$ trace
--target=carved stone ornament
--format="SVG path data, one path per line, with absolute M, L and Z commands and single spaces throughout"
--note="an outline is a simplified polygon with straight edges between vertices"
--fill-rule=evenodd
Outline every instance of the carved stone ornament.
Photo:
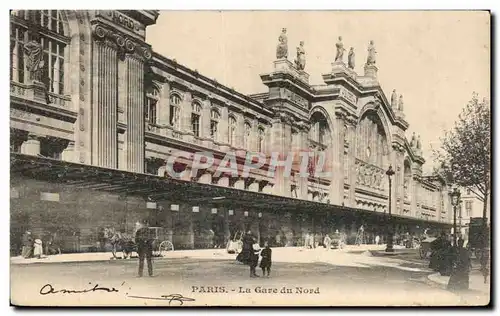
M 114 46 L 118 49 L 120 54 L 134 54 L 138 57 L 147 60 L 151 59 L 152 55 L 151 50 L 149 47 L 141 45 L 141 43 L 138 43 L 131 39 L 121 34 L 117 33 L 98 24 L 92 25 L 93 34 L 96 40 L 100 41 L 104 41 L 108 44 Z

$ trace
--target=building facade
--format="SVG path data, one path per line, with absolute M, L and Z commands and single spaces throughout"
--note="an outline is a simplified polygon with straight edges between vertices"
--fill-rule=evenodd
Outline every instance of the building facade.
M 388 98 L 378 82 L 375 55 L 368 54 L 363 75 L 353 72 L 350 61 L 339 59 L 324 73 L 324 85 L 310 85 L 301 54 L 296 65 L 289 61 L 285 29 L 282 35 L 276 60 L 269 63 L 269 72 L 260 76 L 267 91 L 254 95 L 244 95 L 164 56 L 158 55 L 145 40 L 146 28 L 156 22 L 159 11 L 59 11 L 55 10 L 11 11 L 11 152 L 121 171 L 167 177 L 165 162 L 172 153 L 182 152 L 184 157 L 176 160 L 175 168 L 190 171 L 194 153 L 210 151 L 216 160 L 215 166 L 192 174 L 188 172 L 183 180 L 212 186 L 232 188 L 276 196 L 346 207 L 382 215 L 388 212 L 389 187 L 386 171 L 391 165 L 395 173 L 392 179 L 391 209 L 393 215 L 408 219 L 411 224 L 398 228 L 401 232 L 432 225 L 449 224 L 453 218 L 445 181 L 439 176 L 422 174 L 423 159 L 420 137 L 405 138 L 409 124 L 405 121 L 403 98 L 394 90 Z M 18 237 L 27 227 L 39 233 L 64 229 L 65 240 L 79 239 L 68 248 L 79 250 L 96 241 L 99 227 L 113 225 L 124 231 L 132 231 L 134 222 L 145 214 L 153 215 L 158 226 L 164 226 L 177 247 L 191 248 L 212 246 L 211 234 L 229 238 L 237 230 L 256 229 L 259 236 L 281 239 L 283 244 L 296 243 L 306 231 L 322 235 L 335 228 L 353 232 L 363 223 L 372 234 L 381 234 L 383 223 L 378 220 L 368 223 L 362 219 L 346 222 L 345 217 L 327 222 L 312 210 L 299 210 L 278 215 L 250 206 L 246 209 L 217 208 L 205 201 L 191 201 L 188 195 L 182 203 L 173 204 L 167 200 L 152 203 L 136 197 L 103 193 L 95 189 L 71 191 L 63 186 L 14 175 L 11 184 L 11 214 L 13 234 Z M 328 177 L 287 177 L 279 168 L 272 178 L 267 171 L 272 153 L 279 153 L 281 157 L 301 151 L 325 153 Z M 240 165 L 249 153 L 261 153 L 269 159 L 260 169 L 252 170 L 248 177 L 217 174 L 215 168 L 227 152 L 234 152 Z M 292 174 L 297 175 L 300 171 L 295 163 Z
M 457 230 L 464 239 L 468 241 L 469 231 L 469 224 L 471 218 L 483 218 L 483 210 L 484 202 L 480 200 L 472 190 L 468 188 L 461 188 L 461 202 L 457 210 Z M 491 222 L 490 211 L 490 206 L 491 205 L 487 204 L 486 216 L 488 220 L 488 224 L 492 223 Z

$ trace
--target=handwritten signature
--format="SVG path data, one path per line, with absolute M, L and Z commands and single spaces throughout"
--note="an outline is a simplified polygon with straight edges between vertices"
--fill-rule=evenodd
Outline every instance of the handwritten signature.
M 100 291 L 109 292 L 118 292 L 120 291 L 115 288 L 100 287 L 97 283 L 93 288 L 81 290 L 71 290 L 65 289 L 57 290 L 50 284 L 46 284 L 40 289 L 39 293 L 42 295 L 55 294 L 59 293 L 72 294 L 84 293 Z
M 167 295 L 163 295 L 159 297 L 138 296 L 129 296 L 127 297 L 134 298 L 144 299 L 157 300 L 164 300 L 169 301 L 169 305 L 173 304 L 171 303 L 173 302 L 177 302 L 181 304 L 179 305 L 183 305 L 185 301 L 186 302 L 192 302 L 196 300 L 192 298 L 185 297 L 181 294 L 171 294 Z

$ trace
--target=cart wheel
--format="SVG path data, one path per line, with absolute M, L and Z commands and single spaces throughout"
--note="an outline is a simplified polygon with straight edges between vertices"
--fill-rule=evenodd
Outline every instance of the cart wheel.
M 163 256 L 169 251 L 174 251 L 174 247 L 172 243 L 173 242 L 168 241 L 164 241 L 160 243 L 159 250 L 159 256 Z

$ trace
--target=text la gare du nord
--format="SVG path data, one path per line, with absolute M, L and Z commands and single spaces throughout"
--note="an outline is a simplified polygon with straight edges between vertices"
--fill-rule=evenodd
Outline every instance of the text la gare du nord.
M 252 293 L 265 294 L 320 294 L 320 290 L 319 287 L 313 288 L 307 288 L 298 286 L 294 287 L 269 287 L 257 286 L 253 288 L 243 287 L 241 286 L 233 288 L 229 288 L 224 286 L 192 286 L 192 293 L 227 293 L 248 294 Z

